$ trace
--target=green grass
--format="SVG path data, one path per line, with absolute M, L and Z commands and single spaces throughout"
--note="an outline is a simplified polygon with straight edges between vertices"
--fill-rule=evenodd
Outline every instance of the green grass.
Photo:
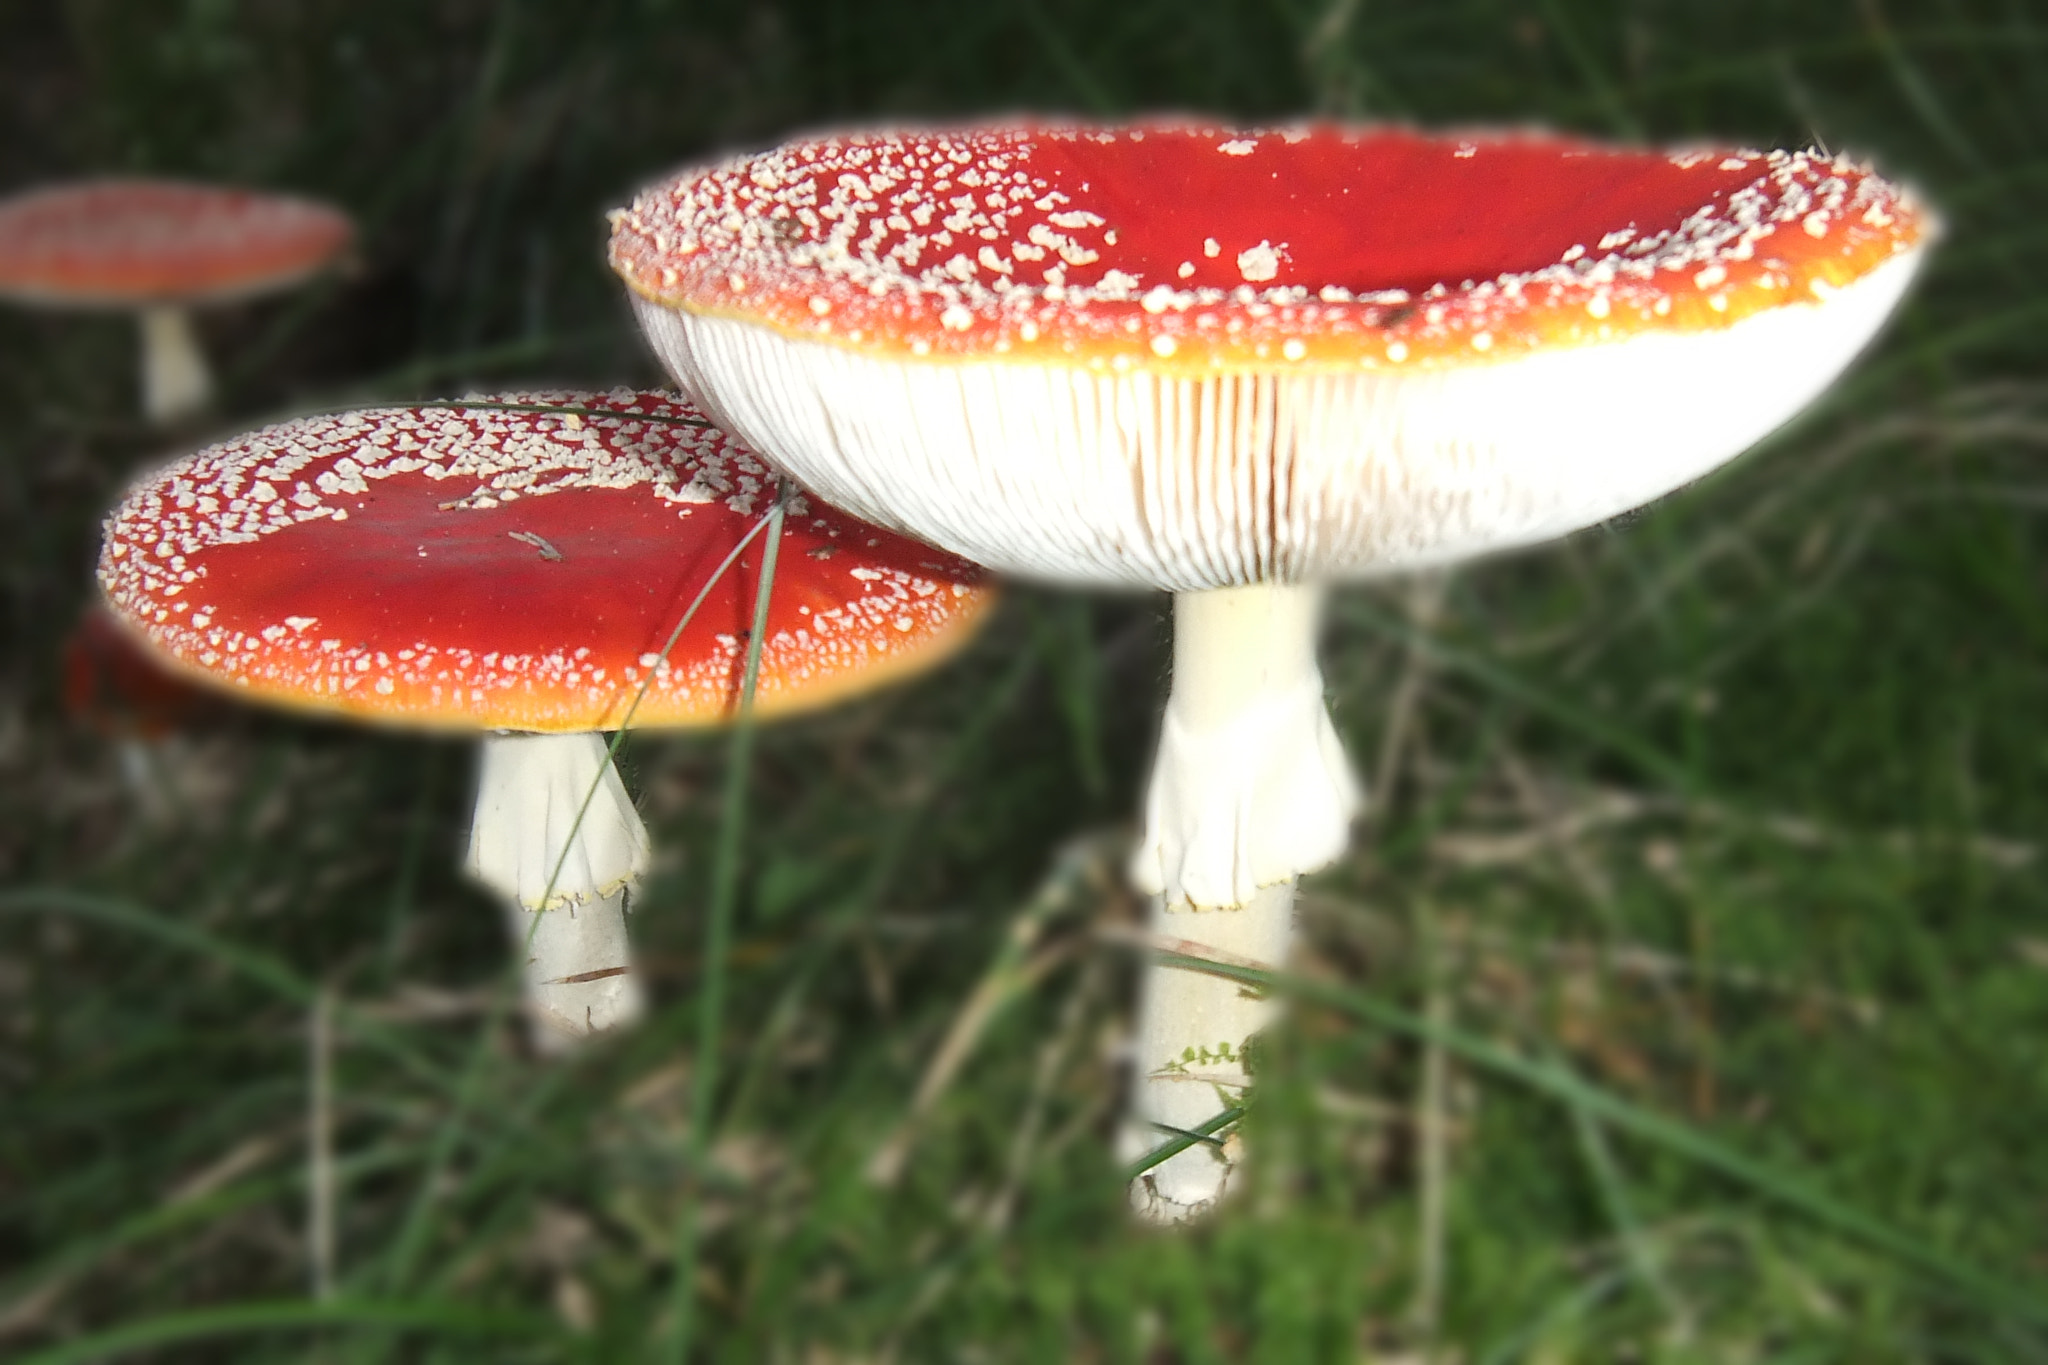
M 1462 570 L 1428 591 L 1396 583 L 1339 593 L 1324 654 L 1339 727 L 1368 777 L 1389 777 L 1352 857 L 1307 885 L 1294 1021 L 1260 1049 L 1247 1197 L 1209 1228 L 1166 1238 L 1131 1226 L 1108 1142 L 1137 911 L 1116 875 L 1165 670 L 1164 602 L 1017 591 L 969 655 L 935 678 L 755 737 L 744 829 L 730 822 L 725 739 L 631 735 L 620 754 L 661 858 L 635 914 L 659 1007 L 642 1030 L 565 1064 L 536 1064 L 493 1004 L 505 978 L 497 912 L 455 873 L 470 779 L 463 745 L 250 715 L 214 716 L 162 758 L 177 795 L 150 819 L 111 742 L 63 716 L 56 652 L 89 589 L 99 514 L 134 469 L 207 433 L 162 440 L 135 424 L 130 335 L 112 319 L 0 314 L 0 1356 L 29 1360 L 637 1360 L 674 1340 L 686 1301 L 698 1359 L 852 1361 L 2030 1362 L 2048 1360 L 2048 850 L 2048 483 L 2036 471 L 2048 437 L 2048 22 L 2018 0 L 1770 5 L 1367 3 L 664 4 L 657 0 L 307 4 L 87 0 L 0 12 L 0 186 L 109 168 L 191 173 L 306 189 L 347 203 L 366 223 L 360 267 L 326 287 L 203 322 L 229 383 L 221 431 L 287 408 L 546 383 L 657 382 L 601 255 L 603 212 L 665 167 L 819 123 L 1022 108 L 1553 123 L 1599 134 L 1851 147 L 1941 205 L 1949 235 L 1897 325 L 1820 408 L 1702 486 L 1560 546 Z M 330 991 L 335 1281 L 316 1303 L 308 1245 L 309 1024 Z M 716 1056 L 698 1050 L 708 913 L 734 911 Z M 966 1049 L 945 1085 L 919 1086 L 949 1033 Z

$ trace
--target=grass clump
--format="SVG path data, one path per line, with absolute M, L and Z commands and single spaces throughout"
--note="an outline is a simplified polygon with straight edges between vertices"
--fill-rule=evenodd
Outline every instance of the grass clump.
M 163 814 L 148 820 L 109 743 L 62 718 L 56 652 L 88 590 L 98 513 L 159 446 L 128 414 L 129 338 L 119 323 L 0 314 L 0 632 L 0 1352 L 21 1360 L 640 1359 L 672 1337 L 687 1299 L 699 1358 L 779 1360 L 2037 1361 L 2048 1355 L 2048 1179 L 2033 1150 L 2048 1121 L 2043 489 L 2048 27 L 2004 4 L 1645 7 L 1565 0 L 1533 7 L 999 3 L 939 13 L 911 4 L 470 3 L 167 7 L 103 0 L 0 17 L 0 184 L 106 169 L 219 176 L 323 193 L 364 216 L 364 262 L 324 291 L 209 319 L 237 427 L 283 407 L 448 394 L 518 382 L 657 382 L 599 252 L 603 210 L 667 166 L 816 124 L 1023 108 L 1550 123 L 1604 135 L 1851 147 L 1920 186 L 1949 232 L 1899 323 L 1819 409 L 1716 477 L 1624 522 L 1439 580 L 1340 592 L 1325 656 L 1338 721 L 1378 800 L 1355 855 L 1307 887 L 1301 1011 L 1259 1056 L 1252 1188 L 1228 1218 L 1181 1238 L 1130 1227 L 1106 1141 L 1132 966 L 1116 860 L 1164 671 L 1162 603 L 1020 591 L 961 663 L 910 688 L 758 735 L 735 877 L 717 1056 L 696 1049 L 712 859 L 658 867 L 636 913 L 660 1007 L 643 1030 L 566 1066 L 535 1066 L 491 1006 L 503 975 L 494 914 L 454 873 L 469 775 L 451 744 L 227 715 L 175 741 Z M 725 816 L 722 742 L 631 736 L 620 758 L 662 848 L 711 849 Z M 326 1077 L 328 1169 L 307 1159 L 314 1076 Z M 309 1201 L 331 1216 L 332 1273 L 310 1234 Z

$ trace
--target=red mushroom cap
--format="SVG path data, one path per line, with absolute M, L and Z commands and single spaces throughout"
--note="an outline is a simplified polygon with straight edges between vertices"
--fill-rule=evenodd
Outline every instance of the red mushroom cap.
M 351 220 L 336 208 L 301 198 L 165 180 L 103 179 L 28 191 L 0 202 L 0 296 L 72 306 L 121 307 L 231 299 L 287 286 L 334 262 L 354 239 Z
M 742 319 L 876 354 L 1049 361 L 1189 375 L 1235 370 L 1370 369 L 1463 362 L 1651 331 L 1703 331 L 1849 284 L 1918 241 L 1928 226 L 1908 195 L 1850 160 L 1811 153 L 1620 148 L 1536 132 L 1430 135 L 1402 129 L 1321 125 L 1270 132 L 1187 125 L 1107 127 L 1029 125 L 846 135 L 796 142 L 653 186 L 614 217 L 611 263 L 643 299 L 698 314 Z
M 141 645 L 102 604 L 94 603 L 83 612 L 62 646 L 64 710 L 75 720 L 103 734 L 154 740 L 199 722 L 220 708 L 218 692 L 195 686 L 184 673 L 171 671 L 154 651 Z
M 463 406 L 366 410 L 282 423 L 190 455 L 140 482 L 108 519 L 98 577 L 113 610 L 171 660 L 264 699 L 308 709 L 443 727 L 568 732 L 618 727 L 645 679 L 654 677 L 633 725 L 712 725 L 729 717 L 737 701 L 761 558 L 758 539 L 716 584 L 667 658 L 658 655 L 690 602 L 739 540 L 770 510 L 773 476 L 740 444 L 672 396 L 617 391 L 609 395 L 524 395 L 496 401 L 585 409 L 588 415 Z M 797 497 L 790 503 L 762 655 L 757 707 L 763 715 L 815 706 L 941 659 L 970 635 L 994 592 L 973 565 Z

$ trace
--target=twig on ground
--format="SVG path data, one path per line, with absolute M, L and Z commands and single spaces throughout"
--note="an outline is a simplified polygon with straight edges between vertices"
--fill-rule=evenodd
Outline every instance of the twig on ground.
M 307 1243 L 310 1294 L 315 1302 L 329 1302 L 334 1292 L 336 1187 L 333 1140 L 332 1072 L 334 991 L 331 985 L 323 984 L 314 1000 L 309 1029 L 309 1070 L 307 1208 Z
M 1430 657 L 1421 642 L 1434 631 L 1451 581 L 1449 572 L 1419 574 L 1410 584 L 1405 606 L 1413 632 L 1405 648 L 1401 675 L 1388 704 L 1387 719 L 1374 769 L 1371 798 L 1383 807 L 1390 802 L 1428 678 Z
M 1060 857 L 1052 873 L 1015 917 L 994 961 L 962 1005 L 926 1069 L 905 1116 L 877 1148 L 865 1168 L 868 1181 L 883 1187 L 894 1185 L 915 1142 L 919 1125 L 956 1077 L 988 1025 L 1011 1000 L 1026 991 L 1075 949 L 1072 943 L 1054 944 L 1033 953 L 1049 922 L 1069 905 L 1077 886 L 1104 879 L 1110 851 L 1104 840 L 1094 839 L 1073 846 Z
M 1416 1284 L 1409 1317 L 1421 1341 L 1433 1345 L 1440 1324 L 1443 1293 L 1445 1220 L 1448 1173 L 1446 1114 L 1449 1058 L 1433 1036 L 1424 1041 L 1416 1103 L 1415 1133 L 1418 1197 Z M 1444 980 L 1444 967 L 1438 947 L 1433 909 L 1425 898 L 1416 907 L 1420 960 L 1425 983 L 1423 1018 L 1433 1032 L 1450 1028 L 1451 995 Z
M 1717 803 L 1613 788 L 1592 788 L 1570 804 L 1551 798 L 1545 802 L 1545 817 L 1531 825 L 1504 831 L 1453 830 L 1433 836 L 1429 845 L 1431 855 L 1464 869 L 1487 869 L 1532 861 L 1562 840 L 1577 839 L 1596 831 L 1653 817 L 1685 817 L 1743 831 L 1754 831 L 1799 849 L 1871 842 L 1893 853 L 1908 853 L 1927 844 L 1926 837 L 1899 830 L 1863 831 L 1832 826 L 1803 817 L 1782 814 L 1741 812 Z M 1955 841 L 1970 856 L 2001 870 L 2021 870 L 2036 862 L 2041 846 L 2029 841 L 1981 835 Z
M 1019 1191 L 1024 1183 L 1044 1120 L 1049 1096 L 1084 1021 L 1101 971 L 1096 962 L 1066 995 L 1054 1034 L 1039 1050 L 1030 1096 L 1011 1145 L 1004 1181 L 987 1206 L 983 1221 L 988 1232 L 995 1236 L 1007 1228 Z

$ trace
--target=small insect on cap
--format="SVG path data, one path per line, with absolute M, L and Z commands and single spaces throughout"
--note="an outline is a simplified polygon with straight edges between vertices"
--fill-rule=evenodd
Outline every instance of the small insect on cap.
M 0 201 L 0 297 L 60 306 L 117 308 L 230 300 L 288 287 L 332 263 L 349 247 L 355 233 L 350 218 L 336 208 L 302 198 L 165 180 L 103 179 L 36 189 Z
M 992 566 L 1047 578 L 1183 590 L 1364 575 L 1549 538 L 1647 501 L 1741 451 L 1811 399 L 1871 336 L 1906 286 L 1931 223 L 1906 194 L 1850 160 L 1811 153 L 1617 147 L 1530 131 L 1437 136 L 1399 128 L 1322 125 L 1289 129 L 1011 124 L 804 139 L 653 185 L 615 215 L 610 260 L 634 293 L 643 327 L 671 372 L 737 433 L 834 503 Z
M 661 650 L 692 600 L 777 496 L 773 476 L 738 442 L 670 395 L 616 391 L 607 395 L 539 394 L 480 401 L 582 410 L 576 413 L 468 406 L 373 409 L 285 422 L 203 450 L 150 474 L 107 519 L 98 579 L 116 614 L 175 664 L 255 697 L 306 710 L 444 728 L 568 732 L 616 728 L 651 677 L 633 725 L 692 726 L 724 722 L 737 705 L 761 561 L 758 539 L 714 585 L 670 653 Z M 969 636 L 994 595 L 975 566 L 796 496 L 790 500 L 763 648 L 757 707 L 764 716 L 823 704 L 942 659 Z

